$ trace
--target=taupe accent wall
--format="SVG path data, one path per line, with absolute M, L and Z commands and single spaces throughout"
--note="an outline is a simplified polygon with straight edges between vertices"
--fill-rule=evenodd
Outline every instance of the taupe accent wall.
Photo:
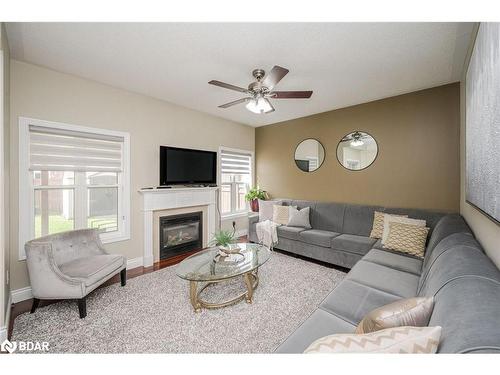
M 106 245 L 110 252 L 123 254 L 129 259 L 143 257 L 143 218 L 141 210 L 141 198 L 138 190 L 143 187 L 156 186 L 159 182 L 159 145 L 168 145 L 217 151 L 220 146 L 254 151 L 254 128 L 182 107 L 160 100 L 119 89 L 75 76 L 58 72 L 23 62 L 11 60 L 11 188 L 10 201 L 16 203 L 11 206 L 10 219 L 12 291 L 28 286 L 29 282 L 25 262 L 18 260 L 18 161 L 18 118 L 21 116 L 99 128 L 130 132 L 131 146 L 131 239 Z M 241 219 L 236 222 L 238 231 L 248 222 Z M 222 224 L 226 228 L 231 226 L 231 221 Z
M 391 207 L 418 208 L 458 212 L 460 208 L 460 91 L 458 83 L 447 85 L 380 100 L 298 119 L 262 127 L 256 129 L 256 159 L 257 183 L 275 197 L 381 205 Z M 355 130 L 367 131 L 377 140 L 379 149 L 377 160 L 367 169 L 360 171 L 348 171 L 339 164 L 336 157 L 337 144 L 343 136 Z M 296 166 L 293 158 L 295 147 L 305 138 L 317 138 L 325 146 L 325 162 L 317 171 L 310 173 L 302 172 Z M 307 105 L 298 100 L 296 105 Z

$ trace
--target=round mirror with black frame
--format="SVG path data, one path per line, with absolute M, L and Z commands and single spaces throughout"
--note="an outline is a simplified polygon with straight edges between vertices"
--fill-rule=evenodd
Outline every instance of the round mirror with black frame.
M 367 133 L 362 131 L 354 131 L 344 136 L 338 143 L 336 155 L 337 155 L 337 159 L 342 166 L 348 170 L 357 171 L 363 170 L 369 167 L 376 160 L 378 153 L 378 145 L 374 137 Z
M 313 138 L 309 138 L 300 142 L 297 146 L 295 150 L 294 159 L 297 166 L 301 171 L 306 172 L 312 172 L 320 168 L 324 161 L 325 157 L 325 151 L 323 145 L 317 140 Z

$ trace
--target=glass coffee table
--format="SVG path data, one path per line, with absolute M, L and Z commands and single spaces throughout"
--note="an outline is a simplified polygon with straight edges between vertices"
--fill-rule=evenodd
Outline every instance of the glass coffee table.
M 190 282 L 190 300 L 195 312 L 199 312 L 202 308 L 213 309 L 228 306 L 239 302 L 245 299 L 247 303 L 252 303 L 254 290 L 257 288 L 259 280 L 258 275 L 258 271 L 259 267 L 269 260 L 271 253 L 270 249 L 260 244 L 248 243 L 239 243 L 231 246 L 241 249 L 237 253 L 229 255 L 225 257 L 220 255 L 219 249 L 215 247 L 197 253 L 183 260 L 177 267 L 176 272 L 178 276 Z M 240 277 L 241 277 L 246 287 L 246 291 L 244 293 L 226 301 L 214 303 L 208 302 L 200 298 L 201 293 L 208 287 L 217 283 Z M 198 283 L 206 283 L 201 287 L 198 291 Z

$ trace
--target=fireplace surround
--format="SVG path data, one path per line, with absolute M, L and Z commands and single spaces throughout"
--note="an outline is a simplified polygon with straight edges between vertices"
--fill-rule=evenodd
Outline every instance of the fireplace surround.
M 217 209 L 216 207 L 218 187 L 201 187 L 197 188 L 189 187 L 176 187 L 169 189 L 143 189 L 139 190 L 142 199 L 143 227 L 143 249 L 144 249 L 142 262 L 144 267 L 153 266 L 154 262 L 159 260 L 159 226 L 158 222 L 160 217 L 182 213 L 203 211 L 203 232 L 202 247 L 207 247 L 211 235 L 216 232 L 217 216 Z
M 193 250 L 202 248 L 203 230 L 203 213 L 200 211 L 173 215 L 163 216 L 159 218 L 159 254 L 160 260 L 167 259 L 171 257 L 185 253 Z

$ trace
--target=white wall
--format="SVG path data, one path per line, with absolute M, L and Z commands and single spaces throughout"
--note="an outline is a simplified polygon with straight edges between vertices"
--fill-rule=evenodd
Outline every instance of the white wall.
M 18 143 L 18 118 L 22 116 L 81 125 L 129 132 L 131 136 L 131 240 L 105 245 L 110 252 L 124 254 L 130 259 L 141 257 L 143 252 L 143 227 L 140 194 L 136 191 L 143 187 L 158 185 L 159 155 L 159 145 L 168 145 L 217 151 L 219 146 L 223 146 L 254 151 L 255 129 L 250 127 L 141 95 L 118 89 L 74 76 L 57 72 L 27 63 L 11 60 L 11 179 L 11 202 L 18 202 L 18 168 L 17 163 Z M 29 284 L 25 265 L 23 261 L 18 261 L 18 208 L 13 205 L 11 211 L 11 256 L 12 290 L 25 287 Z M 239 228 L 245 224 L 245 220 L 239 220 Z
M 461 177 L 461 190 L 460 211 L 474 232 L 475 236 L 484 248 L 489 257 L 494 261 L 496 265 L 500 268 L 500 226 L 494 222 L 478 210 L 465 201 L 465 105 L 465 81 L 467 68 L 473 48 L 475 36 L 477 32 L 477 27 L 476 25 L 470 45 L 466 61 L 464 66 L 460 89 L 461 103 L 460 147 Z
M 8 197 L 9 191 L 9 115 L 10 106 L 9 104 L 10 70 L 10 58 L 9 49 L 4 24 L 0 22 L 0 102 L 2 103 L 0 107 L 0 210 L 0 343 L 7 337 L 8 321 L 10 314 L 10 291 L 9 272 L 10 264 L 9 260 L 10 256 L 9 247 L 9 201 Z

